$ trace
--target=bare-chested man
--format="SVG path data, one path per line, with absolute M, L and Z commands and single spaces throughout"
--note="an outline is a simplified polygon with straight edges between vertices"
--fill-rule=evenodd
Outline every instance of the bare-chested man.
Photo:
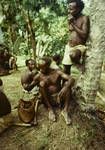
M 62 113 L 61 113 L 64 117 L 65 120 L 68 125 L 71 123 L 71 120 L 69 116 L 69 107 L 71 99 L 72 99 L 71 94 L 72 94 L 71 87 L 72 87 L 74 83 L 74 79 L 73 79 L 69 76 L 63 73 L 62 71 L 55 69 L 50 68 L 51 60 L 52 59 L 48 58 L 44 57 L 46 58 L 42 58 L 41 62 L 39 62 L 40 73 L 39 74 L 35 76 L 34 80 L 36 83 L 36 85 L 39 81 L 41 96 L 42 94 L 42 100 L 47 107 L 49 114 L 49 119 L 53 121 L 56 121 L 56 117 L 53 108 L 53 104 L 59 104 L 63 103 L 64 104 L 62 109 Z M 64 86 L 63 87 L 61 83 L 62 79 L 68 80 L 66 81 Z
M 67 45 L 66 44 L 65 52 L 63 60 L 62 64 L 63 62 L 64 66 L 64 72 L 68 74 L 70 74 L 70 71 L 72 64 L 76 64 L 77 66 L 82 68 L 83 61 L 86 50 L 86 44 L 85 46 L 89 33 L 89 29 L 90 27 L 89 22 L 89 18 L 86 16 L 82 14 L 82 11 L 84 7 L 84 4 L 82 0 L 70 0 L 68 7 L 69 5 L 68 11 L 69 9 L 69 15 L 68 20 L 69 24 L 70 38 Z M 80 61 L 82 58 L 82 62 Z

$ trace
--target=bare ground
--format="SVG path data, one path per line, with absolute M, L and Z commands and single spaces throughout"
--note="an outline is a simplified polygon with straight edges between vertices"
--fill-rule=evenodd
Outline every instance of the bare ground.
M 48 121 L 48 115 L 47 110 L 42 106 L 44 105 L 40 105 L 38 113 L 38 125 L 35 127 L 21 127 L 13 126 L 9 128 L 3 133 L 0 136 L 0 150 L 104 150 L 105 148 L 105 127 L 104 123 L 97 119 L 91 119 L 87 114 L 87 116 L 80 112 L 76 109 L 74 110 L 74 114 L 72 111 L 72 124 L 71 126 L 67 126 L 64 121 L 60 113 L 60 110 L 57 111 L 57 122 L 53 123 Z M 22 68 L 19 68 L 19 71 L 15 72 L 10 75 L 2 77 L 4 83 L 5 89 L 5 91 L 10 101 L 13 109 L 18 103 L 18 100 L 21 98 L 22 94 L 22 88 L 20 82 L 20 76 Z M 102 102 L 100 105 L 96 105 L 103 109 L 105 108 Z M 99 97 L 96 101 L 100 101 Z

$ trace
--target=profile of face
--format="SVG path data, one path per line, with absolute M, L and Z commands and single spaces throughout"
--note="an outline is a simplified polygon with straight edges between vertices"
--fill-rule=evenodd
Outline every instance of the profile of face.
M 70 3 L 69 4 L 69 13 L 73 16 L 75 16 L 79 13 L 80 9 L 77 5 L 76 2 L 72 2 Z
M 28 63 L 28 67 L 31 71 L 35 69 L 35 64 L 34 60 L 29 60 Z

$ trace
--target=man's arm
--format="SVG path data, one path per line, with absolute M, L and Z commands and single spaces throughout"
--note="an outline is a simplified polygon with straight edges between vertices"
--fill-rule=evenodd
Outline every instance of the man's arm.
M 27 78 L 26 80 L 27 77 L 26 76 L 21 78 L 21 82 L 24 89 L 28 91 L 32 90 L 36 84 L 37 85 L 39 82 L 39 74 L 38 74 L 32 79 L 34 80 L 30 83 L 27 83 Z M 28 78 L 29 78 L 29 77 L 28 76 Z
M 61 77 L 63 79 L 67 80 L 64 85 L 67 86 L 71 86 L 69 85 L 73 86 L 75 81 L 74 78 L 73 78 L 69 75 L 66 74 L 59 70 L 58 69 L 58 73 Z
M 75 31 L 84 39 L 86 38 L 89 32 L 90 26 L 89 17 L 85 16 L 83 16 L 83 22 L 81 30 L 75 23 L 75 21 L 73 21 L 70 23 Z
M 71 78 L 70 75 L 65 74 L 65 73 L 60 70 L 57 70 L 57 72 L 61 77 L 62 79 L 69 80 Z

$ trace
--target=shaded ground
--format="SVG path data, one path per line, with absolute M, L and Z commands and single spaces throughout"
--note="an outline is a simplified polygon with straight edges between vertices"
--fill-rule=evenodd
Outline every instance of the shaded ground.
M 47 117 L 48 115 L 46 109 L 41 105 L 39 108 L 38 126 L 34 127 L 21 127 L 13 126 L 8 129 L 3 133 L 1 134 L 0 139 L 0 150 L 104 150 L 105 148 L 105 126 L 100 122 L 96 120 L 91 120 L 89 116 L 84 116 L 82 112 L 81 115 L 78 110 L 74 110 L 74 112 L 72 115 L 72 125 L 67 127 L 61 115 L 59 109 L 57 112 L 57 122 L 55 123 L 49 122 Z M 18 101 L 22 95 L 22 89 L 20 83 L 20 76 L 22 68 L 18 68 L 20 70 L 10 75 L 2 77 L 5 86 L 5 90 L 7 95 L 11 102 L 13 108 L 17 105 Z M 104 103 L 100 104 L 100 107 L 104 105 L 102 104 Z M 99 101 L 99 99 L 96 100 Z

